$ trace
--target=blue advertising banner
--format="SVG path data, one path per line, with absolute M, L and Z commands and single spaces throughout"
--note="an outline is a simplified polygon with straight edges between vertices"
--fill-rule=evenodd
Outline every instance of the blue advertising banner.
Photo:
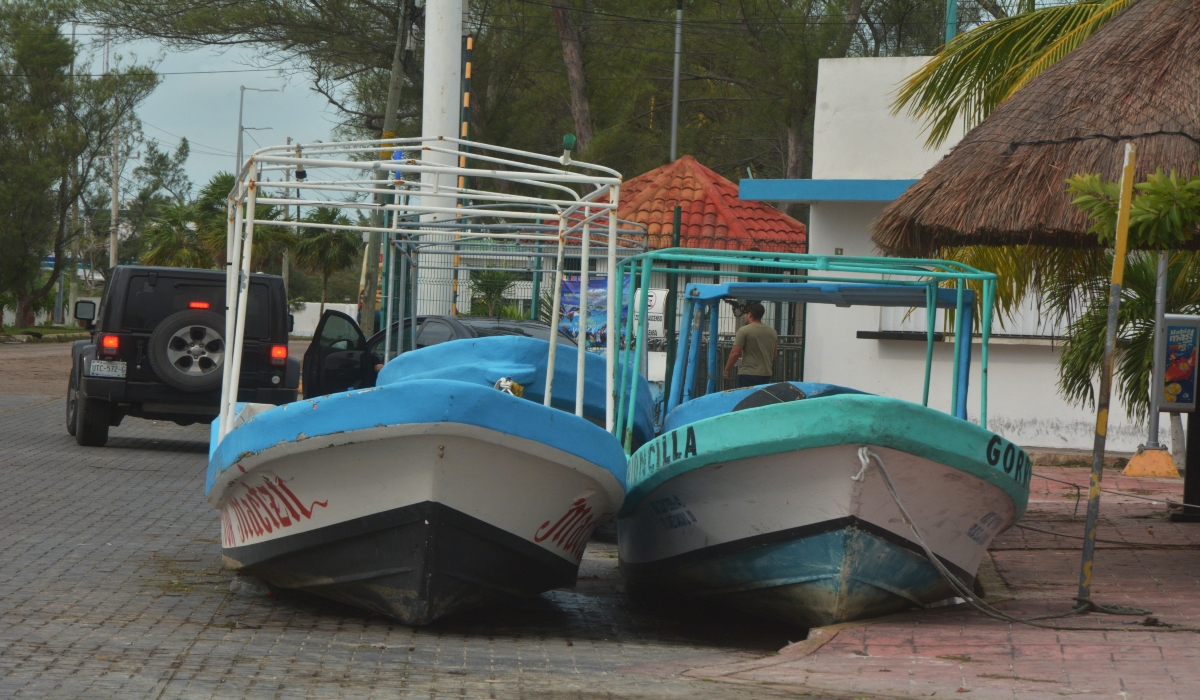
M 586 328 L 587 346 L 589 350 L 603 354 L 607 343 L 608 324 L 607 313 L 607 278 L 589 276 L 587 298 L 587 315 Z M 564 279 L 561 296 L 559 329 L 574 339 L 576 343 L 582 345 L 579 338 L 580 296 L 581 280 L 577 277 L 573 279 Z M 623 303 L 622 318 L 627 311 Z
M 1164 362 L 1163 381 L 1160 409 L 1169 412 L 1194 411 L 1196 407 L 1197 375 L 1197 355 L 1200 344 L 1200 317 L 1169 314 L 1164 318 L 1166 329 L 1166 356 L 1158 361 Z

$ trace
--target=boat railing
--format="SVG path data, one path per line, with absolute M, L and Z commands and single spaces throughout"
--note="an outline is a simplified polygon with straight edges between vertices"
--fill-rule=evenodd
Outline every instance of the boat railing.
M 978 289 L 981 331 L 980 424 L 986 428 L 988 349 L 997 276 L 951 260 L 837 256 L 687 249 L 663 249 L 624 259 L 617 268 L 621 279 L 629 279 L 617 289 L 616 307 L 620 308 L 622 295 L 632 295 L 641 308 L 624 319 L 623 348 L 610 382 L 615 388 L 616 413 L 614 435 L 621 439 L 627 453 L 631 451 L 637 380 L 642 373 L 647 336 L 647 295 L 637 291 L 649 287 L 653 274 L 667 274 L 673 294 L 677 275 L 695 276 L 694 264 L 712 265 L 717 276 L 735 281 L 686 285 L 680 330 L 674 341 L 674 362 L 667 368 L 665 413 L 693 398 L 719 390 L 718 361 L 720 354 L 719 305 L 723 299 L 750 299 L 761 301 L 924 308 L 926 313 L 926 351 L 922 404 L 928 407 L 938 308 L 951 313 L 955 329 L 951 381 L 950 413 L 967 420 L 967 400 L 973 319 Z M 704 336 L 718 338 L 718 352 L 700 355 Z
M 533 245 L 535 258 L 555 257 L 550 327 L 559 325 L 565 254 L 577 245 L 582 288 L 586 290 L 593 244 L 603 245 L 607 252 L 608 318 L 614 318 L 615 274 L 619 253 L 640 237 L 644 251 L 644 229 L 617 220 L 621 175 L 611 168 L 572 160 L 569 150 L 553 156 L 447 137 L 415 137 L 328 143 L 291 144 L 261 148 L 250 155 L 240 167 L 227 201 L 226 290 L 226 347 L 218 435 L 221 440 L 232 428 L 237 402 L 256 227 L 333 230 L 364 234 L 384 234 L 383 250 L 393 251 L 400 241 L 414 280 L 422 265 L 431 277 L 447 277 L 451 263 L 461 261 L 462 246 L 498 249 Z M 277 215 L 277 208 L 324 207 L 336 210 L 338 216 L 329 222 Z M 606 425 L 611 431 L 615 413 L 611 388 L 616 351 L 614 334 L 608 334 L 607 360 Z M 577 352 L 575 414 L 584 415 L 585 352 Z M 544 405 L 551 406 L 558 342 L 549 343 Z M 390 255 L 388 281 L 394 280 L 396 255 Z M 587 304 L 580 305 L 580 325 L 586 328 Z M 386 309 L 390 321 L 395 309 Z M 422 255 L 427 263 L 415 264 Z

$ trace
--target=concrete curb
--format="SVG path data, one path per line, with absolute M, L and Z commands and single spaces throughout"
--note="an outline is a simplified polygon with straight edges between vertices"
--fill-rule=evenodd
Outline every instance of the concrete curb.
M 18 334 L 5 336 L 2 342 L 6 344 L 41 343 L 53 343 L 72 342 L 76 340 L 87 339 L 91 337 L 91 333 L 85 332 L 78 333 L 56 333 L 44 334 L 40 339 L 27 334 Z

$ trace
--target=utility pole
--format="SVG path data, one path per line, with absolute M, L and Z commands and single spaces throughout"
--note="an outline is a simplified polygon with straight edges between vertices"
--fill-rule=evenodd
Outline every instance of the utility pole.
M 235 177 L 240 176 L 240 172 L 243 165 L 243 149 L 244 131 L 249 130 L 269 130 L 270 127 L 247 128 L 243 126 L 244 93 L 248 90 L 258 92 L 280 92 L 283 90 L 277 89 L 265 89 L 249 87 L 242 85 L 239 88 L 239 101 L 238 126 L 236 152 L 236 160 L 234 172 Z
M 114 124 L 112 135 L 113 144 L 112 161 L 111 206 L 111 213 L 109 243 L 109 263 L 110 271 L 118 265 L 119 176 L 120 172 L 119 149 L 119 124 Z M 107 74 L 109 70 L 109 31 L 105 29 L 105 44 L 104 73 Z M 116 106 L 114 97 L 114 114 Z
M 386 108 L 384 114 L 381 139 L 395 139 L 395 130 L 403 80 L 403 63 L 410 23 L 410 0 L 404 0 L 397 29 Z M 375 323 L 376 293 L 379 271 L 379 260 L 383 237 L 382 232 L 374 231 L 369 234 L 366 255 L 365 283 L 363 292 L 361 327 L 368 338 L 376 332 Z M 371 219 L 373 228 L 382 228 L 384 221 L 382 206 L 386 203 L 388 198 L 378 181 L 387 181 L 388 171 L 378 170 L 375 174 L 378 192 L 373 197 L 378 208 L 373 211 Z M 390 159 L 393 155 L 391 149 L 381 149 L 380 155 L 381 159 Z
M 290 251 L 286 246 L 282 252 L 281 269 L 281 275 L 283 279 L 285 290 L 285 298 L 290 299 Z M 285 183 L 290 181 L 290 168 L 284 172 Z M 288 219 L 290 207 L 284 206 L 284 220 Z M 292 138 L 289 135 L 286 139 L 286 144 L 290 146 L 292 142 Z M 291 196 L 294 191 L 290 189 L 286 189 L 286 196 Z M 293 234 L 298 234 L 299 228 L 292 228 Z M 299 190 L 295 190 L 297 200 Z
M 63 310 L 63 301 L 65 281 L 64 276 L 68 267 L 67 263 L 59 266 L 59 274 L 55 299 L 54 311 L 52 315 L 52 321 L 58 325 L 64 325 L 66 315 Z M 72 99 L 74 86 L 73 82 L 74 76 L 75 59 L 74 55 L 76 35 L 76 23 L 73 22 L 71 43 L 73 54 L 69 73 L 72 85 Z M 64 177 L 60 186 L 69 189 L 77 180 L 77 175 L 73 172 Z M 69 111 L 73 112 L 73 98 L 69 105 Z M 68 255 L 68 259 L 73 265 L 73 259 Z
M 674 162 L 677 158 L 677 138 L 680 84 L 681 49 L 683 9 L 683 0 L 677 0 L 673 77 L 672 111 L 671 122 L 670 149 L 670 162 Z

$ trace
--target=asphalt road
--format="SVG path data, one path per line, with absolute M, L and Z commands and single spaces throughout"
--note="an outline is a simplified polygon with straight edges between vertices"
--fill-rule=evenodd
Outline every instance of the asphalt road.
M 312 596 L 285 592 L 260 599 L 229 594 L 230 573 L 221 570 L 217 512 L 203 498 L 207 429 L 126 418 L 104 448 L 78 448 L 63 426 L 63 401 L 69 368 L 69 344 L 0 345 L 0 622 L 0 696 L 48 698 L 442 698 L 791 698 L 789 691 L 773 685 L 716 683 L 677 675 L 701 657 L 715 663 L 763 657 L 804 636 L 804 631 L 749 622 L 740 615 L 660 601 L 639 603 L 625 594 L 613 545 L 590 542 L 577 585 L 507 607 L 466 613 L 423 628 L 411 628 Z

